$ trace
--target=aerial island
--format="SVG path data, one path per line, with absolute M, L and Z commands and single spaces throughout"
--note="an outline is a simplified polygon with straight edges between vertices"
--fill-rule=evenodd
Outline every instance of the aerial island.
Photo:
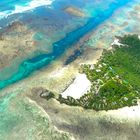
M 0 3 L 0 140 L 140 140 L 140 53 L 140 28 L 139 24 L 140 18 L 140 0 L 23 0 L 1 0 Z
M 60 103 L 64 103 L 68 105 L 75 106 L 81 106 L 86 109 L 93 109 L 98 111 L 101 110 L 109 110 L 121 108 L 127 106 L 134 106 L 138 104 L 140 97 L 139 93 L 140 89 L 139 72 L 139 63 L 140 59 L 139 55 L 140 47 L 140 40 L 138 35 L 126 35 L 123 37 L 116 37 L 119 42 L 119 46 L 118 44 L 114 44 L 112 45 L 112 49 L 106 50 L 104 50 L 102 55 L 96 64 L 92 65 L 81 65 L 81 67 L 79 70 L 80 73 L 85 73 L 87 77 L 91 83 L 90 89 L 82 96 L 78 99 L 76 99 L 68 95 L 65 99 L 61 93 L 57 99 Z M 55 97 L 53 93 L 49 93 L 47 97 Z

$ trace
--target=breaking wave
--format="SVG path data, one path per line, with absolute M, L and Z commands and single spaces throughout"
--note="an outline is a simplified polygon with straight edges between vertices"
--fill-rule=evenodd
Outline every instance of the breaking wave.
M 23 13 L 27 11 L 29 11 L 41 6 L 51 6 L 51 5 L 54 0 L 33 0 L 29 2 L 28 1 L 26 5 L 25 2 L 23 6 L 21 5 L 16 5 L 15 4 L 14 9 L 2 11 L 0 11 L 0 19 L 5 18 L 6 18 L 11 15 L 19 13 Z

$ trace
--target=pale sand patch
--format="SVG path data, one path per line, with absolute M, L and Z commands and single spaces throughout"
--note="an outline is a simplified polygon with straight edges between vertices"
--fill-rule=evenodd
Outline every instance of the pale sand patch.
M 105 113 L 107 115 L 109 115 L 113 117 L 114 115 L 116 119 L 125 119 L 128 118 L 126 119 L 133 121 L 133 120 L 137 121 L 135 120 L 140 120 L 140 105 L 136 105 L 138 106 L 125 107 L 117 110 L 111 110 Z
M 68 67 L 61 67 L 63 68 L 58 68 L 50 74 L 50 77 L 54 77 L 57 78 L 63 76 L 68 69 Z
M 88 80 L 86 75 L 84 74 L 78 74 L 76 77 L 76 78 L 72 84 L 62 93 L 61 92 L 62 97 L 67 98 L 67 96 L 70 96 L 76 99 L 78 99 L 82 96 L 89 90 L 91 86 L 91 82 Z

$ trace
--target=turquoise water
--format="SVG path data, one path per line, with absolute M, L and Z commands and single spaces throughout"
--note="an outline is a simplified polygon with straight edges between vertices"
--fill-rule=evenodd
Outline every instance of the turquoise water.
M 20 140 L 18 139 L 25 140 L 47 140 L 45 139 L 52 140 L 69 140 L 68 136 L 66 134 L 60 133 L 54 129 L 50 122 L 49 122 L 48 118 L 34 103 L 30 103 L 26 98 L 18 95 L 18 91 L 14 91 L 13 93 L 10 93 L 0 98 L 0 140 Z M 23 90 L 20 90 L 20 92 L 23 92 Z
M 62 39 L 52 44 L 53 51 L 48 54 L 43 54 L 29 60 L 25 60 L 22 64 L 19 65 L 18 72 L 14 74 L 5 80 L 0 81 L 0 87 L 1 89 L 24 78 L 25 78 L 31 74 L 32 72 L 37 70 L 43 67 L 44 66 L 46 66 L 59 57 L 65 52 L 67 48 L 71 47 L 74 43 L 78 42 L 79 39 L 92 30 L 102 23 L 110 17 L 111 17 L 114 12 L 119 8 L 126 5 L 129 1 L 130 0 L 117 0 L 116 2 L 112 1 L 106 6 L 105 4 L 105 11 L 103 12 L 102 10 L 98 10 L 96 16 L 89 18 L 87 23 L 83 26 L 77 29 L 66 34 L 66 36 Z M 42 38 L 37 36 L 37 39 L 41 39 Z M 104 4 L 104 2 L 101 3 Z

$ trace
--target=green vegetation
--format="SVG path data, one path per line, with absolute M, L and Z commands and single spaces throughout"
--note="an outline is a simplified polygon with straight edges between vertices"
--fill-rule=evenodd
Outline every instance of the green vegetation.
M 103 50 L 103 54 L 97 64 L 93 65 L 82 65 L 80 71 L 81 72 L 85 73 L 92 84 L 90 91 L 79 99 L 73 99 L 72 97 L 68 97 L 67 99 L 62 98 L 60 95 L 58 99 L 61 103 L 65 103 L 69 105 L 80 106 L 81 106 L 87 109 L 103 110 L 116 109 L 127 106 L 130 106 L 137 105 L 137 101 L 140 97 L 140 93 L 139 95 L 140 89 L 140 40 L 137 35 L 127 35 L 123 37 L 117 37 L 122 45 L 120 46 L 114 45 L 112 50 L 106 51 L 108 50 Z
M 137 35 L 129 35 L 122 37 L 119 38 L 121 43 L 124 44 L 125 44 L 125 46 L 117 47 L 113 50 L 113 55 L 111 51 L 105 52 L 105 53 L 100 60 L 99 64 L 100 63 L 105 63 L 109 65 L 113 70 L 121 76 L 121 78 L 125 80 L 131 84 L 136 90 L 140 91 L 140 41 Z

